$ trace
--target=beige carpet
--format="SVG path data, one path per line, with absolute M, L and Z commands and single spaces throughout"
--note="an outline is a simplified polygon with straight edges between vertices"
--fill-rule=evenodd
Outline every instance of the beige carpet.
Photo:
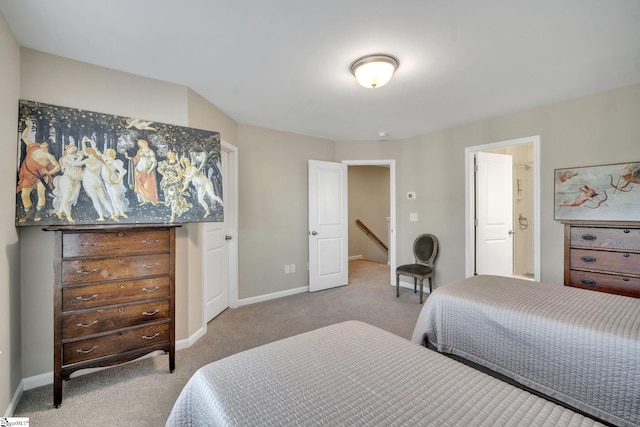
M 189 348 L 176 352 L 176 369 L 173 374 L 168 374 L 168 357 L 164 354 L 73 378 L 63 383 L 63 400 L 60 409 L 52 408 L 52 385 L 25 391 L 16 409 L 15 417 L 29 417 L 31 426 L 160 426 L 164 424 L 176 398 L 192 374 L 203 365 L 247 349 L 296 334 L 346 320 L 358 320 L 366 322 L 409 339 L 421 308 L 418 297 L 412 290 L 401 289 L 400 299 L 395 297 L 395 288 L 389 285 L 389 266 L 360 260 L 350 262 L 350 285 L 314 293 L 304 293 L 227 310 L 210 322 L 206 335 Z

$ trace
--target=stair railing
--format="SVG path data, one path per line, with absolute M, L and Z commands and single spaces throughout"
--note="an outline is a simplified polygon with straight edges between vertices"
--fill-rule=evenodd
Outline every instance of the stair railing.
M 388 253 L 388 247 L 364 224 L 358 219 L 356 219 L 356 223 L 366 234 L 366 235 L 370 237 Z

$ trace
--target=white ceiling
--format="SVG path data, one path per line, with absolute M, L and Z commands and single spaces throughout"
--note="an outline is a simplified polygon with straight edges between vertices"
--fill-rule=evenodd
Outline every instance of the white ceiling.
M 135 74 L 188 86 L 240 123 L 248 124 L 335 140 L 376 140 L 380 131 L 388 132 L 388 139 L 399 139 L 633 84 L 640 83 L 640 0 L 168 0 L 0 0 L 0 9 L 20 46 Z M 399 58 L 400 66 L 390 84 L 375 90 L 360 88 L 348 69 L 354 59 L 373 53 L 389 53 Z

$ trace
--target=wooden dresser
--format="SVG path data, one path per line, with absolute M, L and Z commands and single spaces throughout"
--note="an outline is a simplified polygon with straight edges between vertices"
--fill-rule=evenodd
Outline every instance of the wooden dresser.
M 565 258 L 564 285 L 634 297 L 640 297 L 640 222 L 600 222 L 596 223 L 574 221 L 565 223 Z
M 52 227 L 46 229 L 55 232 L 54 287 L 54 406 L 59 407 L 62 400 L 62 379 L 69 379 L 70 374 L 80 369 L 109 366 L 132 360 L 151 352 L 162 350 L 169 354 L 169 370 L 173 372 L 175 363 L 175 227 L 110 227 L 106 226 L 101 228 L 74 228 Z

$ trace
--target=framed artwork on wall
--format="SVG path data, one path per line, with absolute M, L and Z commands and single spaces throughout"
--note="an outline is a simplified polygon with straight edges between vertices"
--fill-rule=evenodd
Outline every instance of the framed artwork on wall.
M 165 224 L 195 222 L 221 222 L 224 217 L 220 155 L 220 133 L 109 114 L 22 100 L 19 105 L 16 201 L 16 226 L 129 224 Z
M 640 161 L 634 162 L 560 169 L 555 170 L 554 180 L 555 184 L 554 198 L 555 220 L 622 221 L 640 221 Z

